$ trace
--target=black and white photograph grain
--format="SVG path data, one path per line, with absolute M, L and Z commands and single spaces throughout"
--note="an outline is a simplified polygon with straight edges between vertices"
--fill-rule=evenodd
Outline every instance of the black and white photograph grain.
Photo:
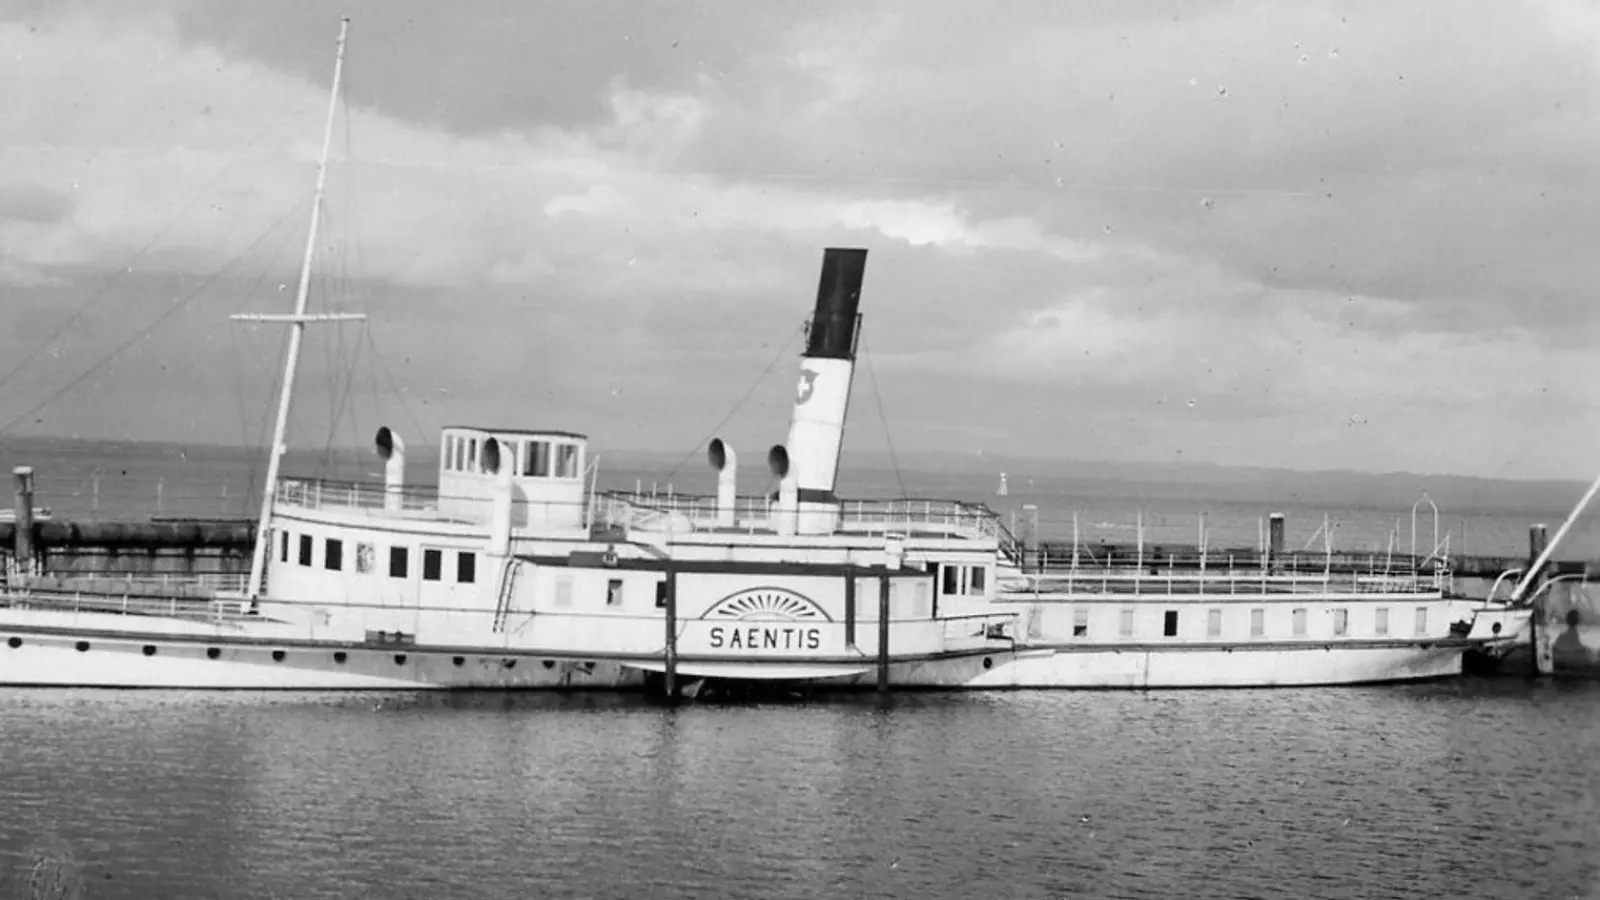
M 0 0 L 0 900 L 1238 900 L 1600 900 L 1600 223 L 1600 0 L 273 0 Z

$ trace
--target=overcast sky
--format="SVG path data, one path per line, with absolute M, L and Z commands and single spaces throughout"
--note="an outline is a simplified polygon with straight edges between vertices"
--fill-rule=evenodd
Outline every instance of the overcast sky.
M 340 13 L 353 19 L 312 308 L 370 314 L 369 325 L 318 326 L 307 340 L 293 443 L 323 446 L 337 404 L 353 416 L 338 442 L 363 442 L 380 421 L 425 444 L 440 424 L 471 423 L 584 430 L 603 448 L 689 452 L 716 427 L 754 458 L 784 435 L 800 345 L 791 342 L 812 305 L 824 246 L 867 247 L 864 342 L 846 449 L 955 452 L 1588 479 L 1600 461 L 1600 107 L 1600 8 L 1580 2 L 1319 3 L 945 2 L 870 3 L 622 2 L 8 2 L 0 5 L 0 376 L 0 421 L 14 432 L 228 442 L 261 441 L 284 339 L 282 327 L 230 324 L 230 313 L 289 311 L 305 236 Z M 42 410 L 30 412 L 125 344 L 125 349 Z

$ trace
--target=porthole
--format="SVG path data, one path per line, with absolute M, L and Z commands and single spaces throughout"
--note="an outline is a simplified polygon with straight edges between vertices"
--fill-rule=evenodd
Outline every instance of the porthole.
M 547 669 L 553 669 L 555 666 L 555 661 L 553 660 L 547 659 L 543 661 L 543 666 Z
M 90 643 L 86 641 L 78 641 L 75 646 L 76 650 L 79 652 L 87 652 L 90 648 Z
M 503 662 L 504 669 L 511 669 L 515 667 L 517 661 L 513 659 L 508 659 Z
M 404 665 L 407 660 L 407 654 L 395 654 L 393 658 L 396 665 Z
M 142 648 L 142 652 L 144 656 L 149 657 L 156 655 L 157 649 L 155 645 L 144 645 Z
M 344 664 L 347 660 L 347 652 L 339 651 L 333 654 L 333 659 L 336 664 Z
M 983 668 L 987 670 L 992 668 L 993 664 L 992 658 L 988 657 L 983 657 Z
M 452 660 L 454 666 L 459 667 L 463 666 L 465 662 L 465 657 L 461 656 L 454 656 Z
M 21 638 L 12 636 L 7 643 L 10 648 L 15 649 L 21 647 L 23 642 Z
M 272 653 L 272 659 L 276 662 L 282 662 L 286 657 L 285 651 L 279 650 L 274 650 Z
M 219 658 L 221 653 L 220 648 L 214 647 L 209 647 L 206 651 L 207 658 L 214 660 Z

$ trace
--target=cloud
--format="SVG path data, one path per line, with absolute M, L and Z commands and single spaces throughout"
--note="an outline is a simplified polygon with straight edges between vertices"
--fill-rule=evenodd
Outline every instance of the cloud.
M 609 3 L 464 16 L 405 1 L 358 3 L 347 77 L 349 108 L 335 135 L 316 299 L 375 310 L 413 398 L 452 383 L 455 418 L 513 410 L 579 417 L 584 429 L 654 445 L 699 439 L 674 404 L 735 405 L 809 308 L 822 246 L 869 246 L 865 346 L 907 444 L 1031 444 L 1095 456 L 1183 452 L 1250 459 L 1479 468 L 1517 454 L 1504 430 L 1546 428 L 1556 408 L 1593 416 L 1591 347 L 1600 330 L 1586 293 L 1600 272 L 1594 253 L 1597 45 L 1594 16 L 1579 4 L 1457 4 L 1449 16 L 1386 4 L 1001 4 L 819 4 L 776 13 L 739 4 L 638 9 Z M 105 276 L 131 265 L 149 304 L 96 316 L 102 333 L 143 326 L 167 302 L 231 263 L 212 306 L 179 323 L 201 369 L 231 360 L 193 337 L 250 294 L 251 277 L 293 288 L 325 113 L 334 23 L 316 2 L 260 10 L 177 1 L 132 7 L 69 4 L 0 24 L 0 160 L 0 297 L 71 308 Z M 132 363 L 109 392 L 165 383 Z M 1529 465 L 1588 468 L 1570 444 Z M 70 334 L 61 343 L 87 355 L 96 347 Z M 760 415 L 782 418 L 781 388 Z

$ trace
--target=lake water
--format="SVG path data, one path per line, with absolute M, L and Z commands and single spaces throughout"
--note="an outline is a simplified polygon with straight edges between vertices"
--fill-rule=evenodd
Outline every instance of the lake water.
M 658 707 L 642 699 L 593 695 L 343 695 L 0 690 L 0 872 L 16 878 L 37 850 L 65 857 L 86 898 L 884 898 L 1599 897 L 1600 684 L 1509 678 L 1390 687 L 1216 692 L 931 694 L 776 705 Z

